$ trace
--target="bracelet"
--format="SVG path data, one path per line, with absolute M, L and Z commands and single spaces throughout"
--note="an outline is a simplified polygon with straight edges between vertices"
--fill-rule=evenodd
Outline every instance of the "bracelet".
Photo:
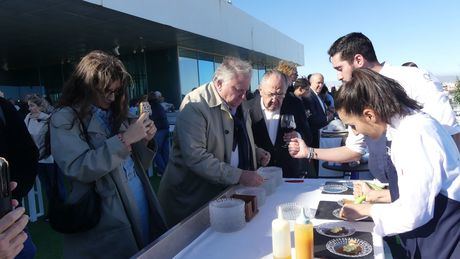
M 120 133 L 118 134 L 117 135 L 119 139 L 128 149 L 130 151 L 132 150 L 131 146 L 127 144 L 123 137 L 124 136 Z
M 308 151 L 309 151 L 307 157 L 307 159 L 314 159 L 318 156 L 317 155 L 314 150 L 314 148 L 310 147 L 309 146 Z

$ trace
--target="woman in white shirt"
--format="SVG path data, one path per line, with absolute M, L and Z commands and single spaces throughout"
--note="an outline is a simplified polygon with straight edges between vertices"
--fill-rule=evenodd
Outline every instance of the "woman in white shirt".
M 38 174 L 40 181 L 44 186 L 48 199 L 54 195 L 52 188 L 53 184 L 57 184 L 57 194 L 60 199 L 65 201 L 65 191 L 62 174 L 54 162 L 52 155 L 44 157 L 43 153 L 44 153 L 46 137 L 45 135 L 48 127 L 49 114 L 42 112 L 48 105 L 45 99 L 33 94 L 28 100 L 29 112 L 24 120 L 29 132 L 31 135 L 40 152 L 40 159 L 38 165 Z
M 376 140 L 385 133 L 392 142 L 390 155 L 398 176 L 397 185 L 392 188 L 399 188 L 399 198 L 391 203 L 383 204 L 373 204 L 345 205 L 341 212 L 342 216 L 351 220 L 367 215 L 372 216 L 375 225 L 374 232 L 383 236 L 400 235 L 406 254 L 411 258 L 451 258 L 460 253 L 460 154 L 451 136 L 438 122 L 428 115 L 420 111 L 422 107 L 414 100 L 409 98 L 403 88 L 395 81 L 368 69 L 358 69 L 353 72 L 351 80 L 343 85 L 338 92 L 335 105 L 342 121 L 351 126 L 355 133 L 360 133 Z M 314 150 L 307 148 L 300 140 L 296 139 L 290 143 L 289 149 L 293 157 L 315 157 Z

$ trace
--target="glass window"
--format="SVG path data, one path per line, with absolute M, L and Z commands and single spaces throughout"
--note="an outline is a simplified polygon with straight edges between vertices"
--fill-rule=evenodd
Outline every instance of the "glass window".
M 253 92 L 257 89 L 259 84 L 258 73 L 257 69 L 252 69 L 252 73 L 250 89 L 252 93 Z
M 199 85 L 201 85 L 207 83 L 211 81 L 214 73 L 214 65 L 212 61 L 204 60 L 199 59 L 198 62 L 199 81 Z
M 179 57 L 179 68 L 180 76 L 181 94 L 184 95 L 188 94 L 193 88 L 199 86 L 198 75 L 198 69 L 197 60 L 195 59 L 190 58 L 186 57 Z
M 258 69 L 258 73 L 259 81 L 263 78 L 263 74 L 264 75 L 266 71 L 265 68 L 262 67 Z

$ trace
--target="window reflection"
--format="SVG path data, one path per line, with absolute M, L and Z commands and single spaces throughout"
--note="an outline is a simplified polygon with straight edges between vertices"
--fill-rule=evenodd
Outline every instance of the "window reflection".
M 212 61 L 202 60 L 198 60 L 199 81 L 200 86 L 201 85 L 211 81 L 214 73 L 214 64 Z
M 257 69 L 252 69 L 252 73 L 251 82 L 250 88 L 251 92 L 255 92 L 253 91 L 258 88 L 259 82 L 258 73 Z
M 199 85 L 198 76 L 198 71 L 197 60 L 192 58 L 186 57 L 179 57 L 179 62 L 180 80 L 181 94 L 184 95 L 188 94 L 193 88 L 198 86 Z

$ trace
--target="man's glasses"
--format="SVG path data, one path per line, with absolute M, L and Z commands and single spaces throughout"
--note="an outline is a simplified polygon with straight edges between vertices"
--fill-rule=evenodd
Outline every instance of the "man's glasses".
M 266 92 L 266 93 L 264 92 L 263 94 L 268 97 L 271 98 L 275 98 L 279 99 L 284 98 L 286 93 L 274 93 Z

